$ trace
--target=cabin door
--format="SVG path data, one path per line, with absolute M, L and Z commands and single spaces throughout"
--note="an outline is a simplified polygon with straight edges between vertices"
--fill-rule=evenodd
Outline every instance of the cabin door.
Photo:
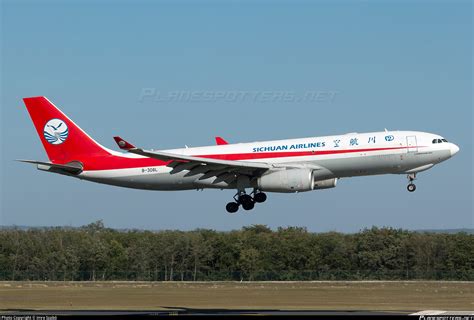
M 411 153 L 418 152 L 418 149 L 416 136 L 408 136 L 406 137 L 407 143 L 407 153 Z

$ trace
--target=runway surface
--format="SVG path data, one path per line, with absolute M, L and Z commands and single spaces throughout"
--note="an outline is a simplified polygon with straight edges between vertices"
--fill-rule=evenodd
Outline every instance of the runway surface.
M 406 316 L 410 315 L 415 316 L 474 316 L 474 311 L 456 311 L 434 310 L 411 311 L 407 310 L 389 311 L 351 310 L 291 310 L 269 309 L 210 309 L 175 307 L 163 307 L 163 309 L 157 310 L 55 310 L 34 310 L 28 309 L 6 310 L 0 311 L 0 315 L 25 316 L 34 315 L 57 316 L 141 316 L 149 317 L 170 316 L 239 316 L 237 315 L 246 316 L 360 316 Z
M 260 310 L 238 309 L 195 309 L 175 307 L 170 307 L 163 310 L 149 310 L 145 311 L 139 310 L 30 310 L 4 310 L 5 314 L 12 315 L 54 315 L 59 316 L 63 315 L 82 316 L 148 316 L 193 315 L 207 316 L 230 315 L 280 315 L 291 316 L 322 315 L 354 315 L 358 316 L 390 315 L 409 315 L 417 311 L 380 311 L 358 310 L 280 310 L 276 309 Z
M 441 311 L 444 310 L 469 310 L 473 307 L 474 287 L 472 282 L 391 281 L 350 282 L 346 281 L 302 282 L 255 282 L 247 283 L 225 282 L 116 282 L 112 281 L 92 282 L 16 282 L 0 282 L 0 314 L 16 315 L 99 316 L 144 316 L 199 315 L 210 316 L 241 315 L 332 316 L 352 316 L 392 315 L 396 316 L 417 315 L 474 315 L 473 311 Z

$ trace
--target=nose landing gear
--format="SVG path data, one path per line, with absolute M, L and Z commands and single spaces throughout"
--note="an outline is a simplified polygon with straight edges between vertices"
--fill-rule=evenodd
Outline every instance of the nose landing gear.
M 245 191 L 239 191 L 234 197 L 235 202 L 230 202 L 226 205 L 226 209 L 228 213 L 234 213 L 238 211 L 240 204 L 243 209 L 248 211 L 253 209 L 256 203 L 263 203 L 267 198 L 266 194 L 258 190 L 254 190 L 250 195 L 246 194 Z
M 416 173 L 411 173 L 413 174 L 408 174 L 407 177 L 409 181 L 409 183 L 407 187 L 407 190 L 410 192 L 414 192 L 416 190 L 416 186 L 413 182 L 416 178 Z

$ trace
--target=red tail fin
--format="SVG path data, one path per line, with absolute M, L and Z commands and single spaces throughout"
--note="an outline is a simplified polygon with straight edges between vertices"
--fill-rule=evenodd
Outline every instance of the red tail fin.
M 23 99 L 29 113 L 42 143 L 51 162 L 54 163 L 64 164 L 73 161 L 81 161 L 82 158 L 88 158 L 96 156 L 100 156 L 109 155 L 108 151 L 96 142 L 71 120 L 55 106 L 45 97 L 32 97 Z

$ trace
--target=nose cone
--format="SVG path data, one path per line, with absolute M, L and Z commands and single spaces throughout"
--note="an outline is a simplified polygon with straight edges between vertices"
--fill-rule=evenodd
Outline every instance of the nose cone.
M 460 148 L 456 145 L 452 143 L 451 142 L 450 148 L 451 156 L 454 156 L 457 152 L 458 154 L 459 149 Z

